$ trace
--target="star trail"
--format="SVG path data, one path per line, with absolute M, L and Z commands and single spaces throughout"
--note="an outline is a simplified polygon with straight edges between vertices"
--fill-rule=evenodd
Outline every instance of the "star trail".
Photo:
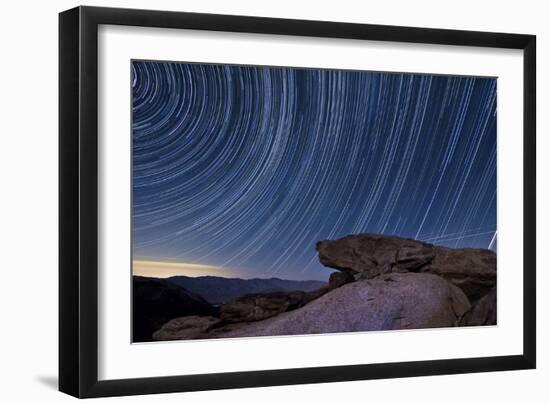
M 250 277 L 279 277 L 291 279 L 326 279 L 331 272 L 319 264 L 315 250 L 315 241 L 366 232 L 398 235 L 453 247 L 476 247 L 496 249 L 496 78 L 271 67 L 132 61 L 133 259 L 170 260 L 189 264 L 209 266 Z

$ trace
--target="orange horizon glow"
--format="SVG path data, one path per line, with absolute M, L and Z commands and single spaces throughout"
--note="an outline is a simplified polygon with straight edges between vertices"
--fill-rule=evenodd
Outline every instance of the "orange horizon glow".
M 174 276 L 187 276 L 191 277 L 206 276 L 237 277 L 242 277 L 242 274 L 237 271 L 218 266 L 180 262 L 174 262 L 160 261 L 141 259 L 135 259 L 132 263 L 132 275 L 161 278 L 166 278 Z

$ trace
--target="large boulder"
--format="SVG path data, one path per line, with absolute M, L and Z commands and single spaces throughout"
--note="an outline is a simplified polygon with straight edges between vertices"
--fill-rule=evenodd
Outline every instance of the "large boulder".
M 454 249 L 436 246 L 411 239 L 405 239 L 400 237 L 368 234 L 348 236 L 337 240 L 327 240 L 318 242 L 316 246 L 320 262 L 324 265 L 339 270 L 356 279 L 371 279 L 387 273 L 418 272 L 427 272 L 439 275 L 458 286 L 464 291 L 471 301 L 475 301 L 490 291 L 496 284 L 496 255 L 493 251 L 480 249 Z
M 484 249 L 454 249 L 443 247 L 435 247 L 435 256 L 431 263 L 422 270 L 439 275 L 461 288 L 467 295 L 472 302 L 476 301 L 487 293 L 496 286 L 496 255 L 493 251 Z
M 191 292 L 164 279 L 133 276 L 133 342 L 144 342 L 151 341 L 153 333 L 168 321 L 174 318 L 191 315 L 216 315 L 217 310 L 207 302 L 200 296 Z
M 199 338 L 221 322 L 219 319 L 211 316 L 187 316 L 173 319 L 166 323 L 157 331 L 153 335 L 153 339 L 158 341 L 175 340 L 185 340 Z
M 324 265 L 351 274 L 357 279 L 368 279 L 385 273 L 405 271 L 418 271 L 425 265 L 431 262 L 434 256 L 433 245 L 409 239 L 389 236 L 366 234 L 349 236 L 336 240 L 329 240 L 319 241 L 316 245 L 320 261 Z
M 426 273 L 393 273 L 380 276 L 374 279 L 362 280 L 346 284 L 330 291 L 317 299 L 300 308 L 286 312 L 265 320 L 246 324 L 233 324 L 232 329 L 225 331 L 218 329 L 207 337 L 220 338 L 280 335 L 292 335 L 379 330 L 388 330 L 451 327 L 456 325 L 458 320 L 470 309 L 469 300 L 461 290 L 441 277 Z
M 496 288 L 494 288 L 474 304 L 469 311 L 464 314 L 459 323 L 462 326 L 472 326 L 497 325 L 497 297 Z

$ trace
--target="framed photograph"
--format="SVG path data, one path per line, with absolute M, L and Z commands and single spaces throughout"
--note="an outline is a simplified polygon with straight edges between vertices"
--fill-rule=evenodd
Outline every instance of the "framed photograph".
M 59 390 L 79 398 L 401 377 L 534 368 L 536 362 L 535 315 L 535 36 L 526 35 L 158 11 L 80 7 L 60 13 L 59 57 L 60 101 L 60 257 Z

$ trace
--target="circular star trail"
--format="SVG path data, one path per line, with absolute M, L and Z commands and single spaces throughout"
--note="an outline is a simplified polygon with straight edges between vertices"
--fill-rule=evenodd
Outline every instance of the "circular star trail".
M 298 279 L 312 278 L 325 279 L 330 272 L 317 262 L 315 241 L 364 232 L 399 235 L 453 247 L 496 248 L 496 79 L 484 78 L 330 70 L 136 61 L 132 63 L 133 129 L 133 257 L 151 257 L 238 269 L 257 276 L 275 276 Z

